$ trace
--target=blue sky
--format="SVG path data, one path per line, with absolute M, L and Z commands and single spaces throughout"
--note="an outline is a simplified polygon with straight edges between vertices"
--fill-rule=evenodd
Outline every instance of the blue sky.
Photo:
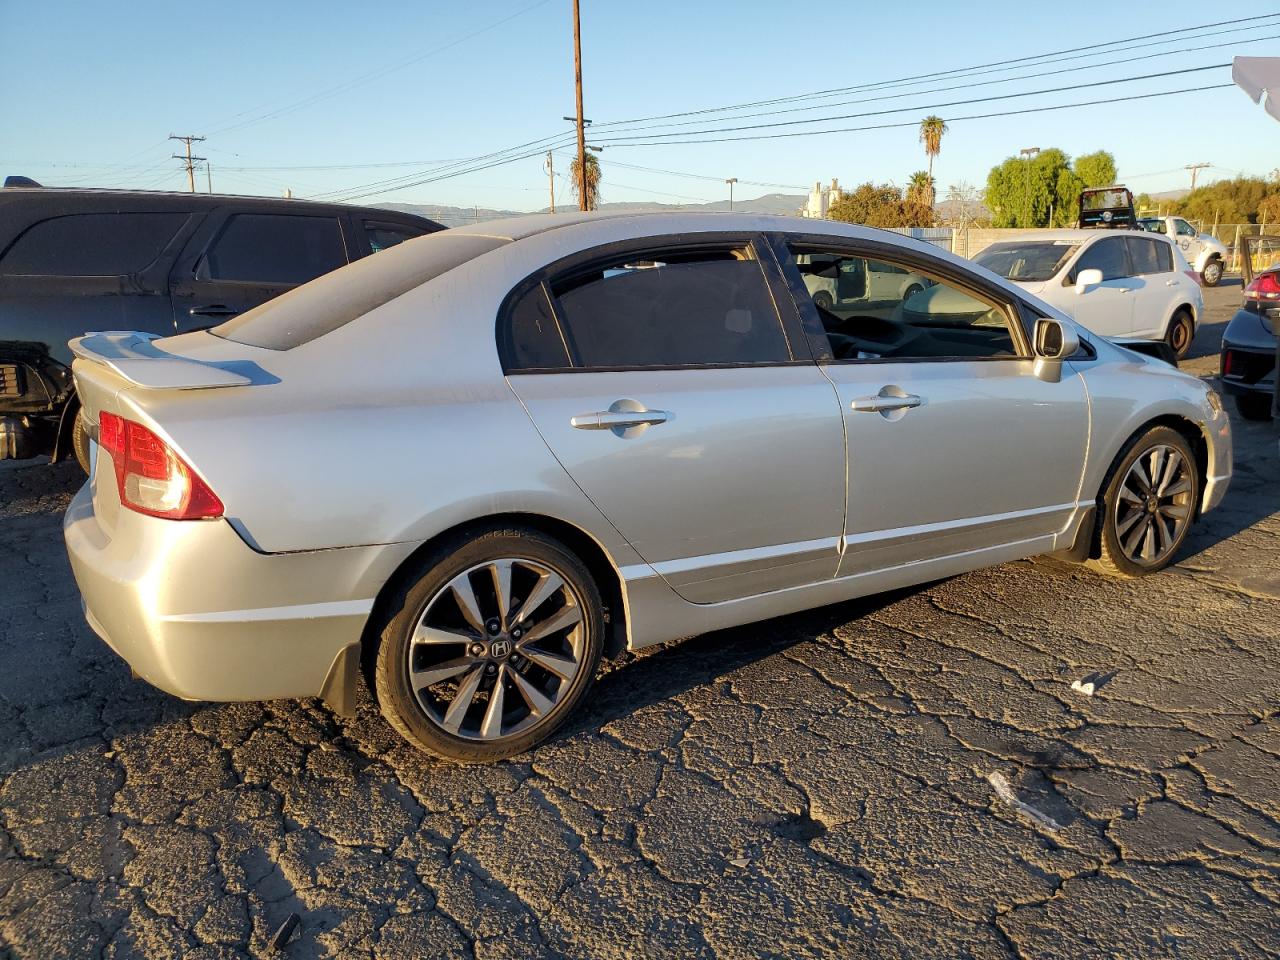
M 0 0 L 0 174 L 22 173 L 47 183 L 185 189 L 186 180 L 168 133 L 203 133 L 216 191 L 351 195 L 361 186 L 568 131 L 573 102 L 570 0 L 480 0 L 470 3 L 220 2 L 208 4 Z M 586 116 L 602 123 L 879 82 L 1280 10 L 1280 3 L 1213 6 L 1179 0 L 1152 3 L 918 2 L 889 13 L 883 5 L 738 2 L 582 0 Z M 1139 192 L 1187 186 L 1186 163 L 1210 162 L 1200 181 L 1280 167 L 1280 126 L 1235 87 L 1151 100 L 982 120 L 953 120 L 934 169 L 941 192 L 960 179 L 981 186 L 990 167 L 1025 146 L 1059 147 L 1073 155 L 1105 147 L 1115 154 L 1122 179 Z M 715 144 L 609 145 L 602 155 L 604 200 L 723 200 L 723 177 L 800 187 L 818 180 L 903 182 L 925 162 L 914 128 Z M 740 122 L 745 124 L 909 106 L 908 112 L 831 124 L 837 126 L 917 121 L 927 112 L 962 115 L 1230 82 L 1225 69 L 1001 102 L 942 108 L 941 102 L 1225 63 L 1234 55 L 1280 55 L 1280 26 L 1279 19 L 1230 33 L 1133 50 L 1127 56 L 1160 55 L 1096 69 L 948 92 L 930 92 L 940 81 L 878 91 L 913 96 Z M 364 198 L 364 202 L 406 201 L 532 210 L 546 205 L 548 180 L 540 157 Z M 740 182 L 738 197 L 777 191 Z M 1055 63 L 1056 70 L 1127 55 Z M 1179 48 L 1216 43 L 1232 45 L 1193 53 Z M 960 80 L 1015 78 L 1034 69 Z M 606 142 L 603 126 L 588 139 Z M 1053 28 L 1066 9 L 1072 21 Z M 866 91 L 836 99 L 866 100 Z

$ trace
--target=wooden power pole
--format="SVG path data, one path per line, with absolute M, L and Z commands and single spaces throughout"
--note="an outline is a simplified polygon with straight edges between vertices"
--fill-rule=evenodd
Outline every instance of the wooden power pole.
M 579 172 L 579 208 L 584 211 L 588 210 L 587 178 L 583 104 L 579 0 L 572 0 L 574 39 L 577 144 Z
M 555 204 L 555 180 L 553 160 L 553 152 L 549 150 L 547 154 L 546 166 L 549 177 L 550 199 L 550 211 L 553 215 L 556 211 Z
M 172 156 L 177 159 L 183 160 L 189 180 L 189 189 L 191 193 L 195 193 L 194 168 L 195 163 L 206 161 L 205 157 L 193 157 L 192 152 L 192 142 L 201 142 L 205 140 L 204 136 L 185 135 L 170 135 L 168 139 L 173 140 L 179 140 L 185 142 L 185 156 L 177 154 Z
M 1190 164 L 1185 166 L 1185 169 L 1191 170 L 1191 190 L 1194 191 L 1196 187 L 1196 182 L 1198 170 L 1210 167 L 1212 165 L 1208 163 L 1197 163 L 1195 164 Z

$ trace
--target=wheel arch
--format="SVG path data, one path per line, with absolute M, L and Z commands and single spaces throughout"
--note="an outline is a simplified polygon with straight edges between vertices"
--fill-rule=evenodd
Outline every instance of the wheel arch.
M 423 557 L 434 551 L 443 542 L 496 526 L 529 527 L 560 541 L 582 561 L 595 581 L 605 605 L 606 635 L 604 639 L 604 656 L 614 659 L 627 649 L 627 630 L 626 597 L 622 578 L 615 562 L 593 536 L 574 524 L 543 514 L 513 511 L 480 516 L 454 524 L 423 542 L 401 562 L 379 590 L 360 639 L 361 661 L 372 694 L 372 670 L 376 656 L 380 625 L 386 622 L 391 601 Z
M 1094 560 L 1101 556 L 1101 519 L 1105 514 L 1104 493 L 1113 476 L 1117 464 L 1134 441 L 1153 428 L 1163 426 L 1170 428 L 1187 440 L 1195 456 L 1197 468 L 1203 481 L 1208 475 L 1208 460 L 1209 440 L 1200 426 L 1193 421 L 1181 415 L 1169 413 L 1156 416 L 1145 421 L 1129 433 L 1114 451 L 1095 493 L 1094 527 L 1088 556 Z M 1201 515 L 1201 505 L 1199 499 L 1195 505 L 1195 519 Z

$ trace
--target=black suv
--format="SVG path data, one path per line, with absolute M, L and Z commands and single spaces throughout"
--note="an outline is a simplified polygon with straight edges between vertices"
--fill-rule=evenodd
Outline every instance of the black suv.
M 0 190 L 0 459 L 50 455 L 55 461 L 72 452 L 87 465 L 87 444 L 79 427 L 68 340 L 89 331 L 127 329 L 172 335 L 215 325 L 333 269 L 407 239 L 443 229 L 441 225 L 421 217 L 384 210 L 297 200 L 193 194 L 6 186 Z

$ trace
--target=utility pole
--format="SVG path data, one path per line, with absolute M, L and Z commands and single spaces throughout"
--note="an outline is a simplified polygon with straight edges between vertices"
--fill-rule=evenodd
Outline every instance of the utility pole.
M 547 151 L 546 167 L 549 177 L 550 199 L 550 211 L 553 215 L 556 211 L 555 204 L 555 180 L 553 160 L 553 151 Z
M 733 197 L 734 185 L 739 179 L 735 177 L 733 178 L 727 178 L 725 181 L 729 188 L 729 211 L 732 212 L 733 208 Z
M 1210 167 L 1212 164 L 1201 162 L 1203 163 L 1198 163 L 1186 165 L 1185 168 L 1191 171 L 1191 190 L 1194 191 L 1196 187 L 1196 182 L 1198 170 Z
M 194 166 L 195 162 L 206 161 L 206 158 L 192 156 L 192 142 L 201 142 L 205 140 L 204 136 L 186 135 L 169 135 L 168 139 L 184 141 L 186 149 L 185 156 L 176 154 L 172 157 L 184 161 L 189 183 L 189 189 L 191 193 L 195 193 Z
M 586 154 L 585 144 L 582 79 L 580 23 L 579 0 L 572 0 L 574 41 L 577 145 L 579 169 L 579 187 L 580 209 L 584 211 L 588 209 Z
M 212 193 L 211 178 L 211 164 L 207 161 L 205 162 L 206 170 L 207 191 L 210 195 Z
M 1020 149 L 1020 155 L 1027 161 L 1025 171 L 1026 207 L 1026 217 L 1023 226 L 1030 226 L 1030 222 L 1032 215 L 1031 180 L 1031 161 L 1040 151 L 1039 146 Z

